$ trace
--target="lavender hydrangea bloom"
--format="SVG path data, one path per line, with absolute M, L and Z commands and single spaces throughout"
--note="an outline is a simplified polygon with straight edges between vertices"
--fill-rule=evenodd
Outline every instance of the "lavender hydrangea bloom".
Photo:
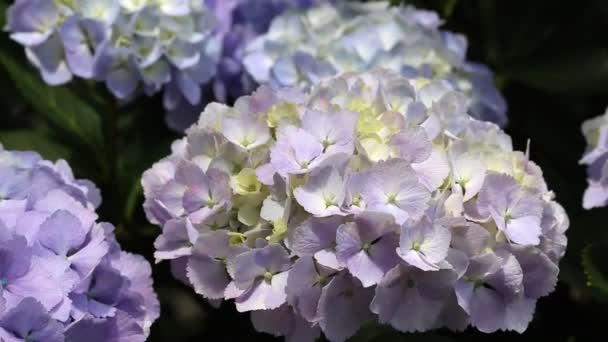
M 464 36 L 439 29 L 442 22 L 436 13 L 411 7 L 400 7 L 390 8 L 388 2 L 366 4 L 339 2 L 329 2 L 307 10 L 294 11 L 278 16 L 271 24 L 268 32 L 253 40 L 245 49 L 243 57 L 245 67 L 257 82 L 270 84 L 274 86 L 297 86 L 308 87 L 332 75 L 348 72 L 369 71 L 376 67 L 388 68 L 409 77 L 440 77 L 449 81 L 460 90 L 471 95 L 472 101 L 469 114 L 479 119 L 494 122 L 503 127 L 507 121 L 505 101 L 494 83 L 492 72 L 484 65 L 468 62 L 466 58 L 467 42 Z
M 580 164 L 587 165 L 588 185 L 583 198 L 583 208 L 588 209 L 606 206 L 608 203 L 608 168 L 606 167 L 608 158 L 608 111 L 603 115 L 590 119 L 584 122 L 582 126 L 582 130 L 588 145 L 584 155 L 581 159 Z
M 63 160 L 54 164 L 44 160 L 36 153 L 0 150 L 0 171 L 3 187 L 0 199 L 0 339 L 4 341 L 79 341 L 85 336 L 94 335 L 104 341 L 129 339 L 133 341 L 145 341 L 151 325 L 159 316 L 159 304 L 152 287 L 151 268 L 144 258 L 121 251 L 114 237 L 113 227 L 106 223 L 98 223 L 95 208 L 101 201 L 98 191 L 91 182 L 74 179 L 69 166 Z
M 173 144 L 172 153 L 143 174 L 144 208 L 150 221 L 163 229 L 155 244 L 157 260 L 172 260 L 178 278 L 209 300 L 234 299 L 238 311 L 250 311 L 255 329 L 293 341 L 313 342 L 320 330 L 329 341 L 346 341 L 363 325 L 374 320 L 405 332 L 424 331 L 445 327 L 460 331 L 471 325 L 482 331 L 525 330 L 532 318 L 536 301 L 553 291 L 566 245 L 567 217 L 546 186 L 541 170 L 522 152 L 513 151 L 510 139 L 497 125 L 470 117 L 471 99 L 443 79 L 408 78 L 384 69 L 365 73 L 348 73 L 313 85 L 310 93 L 264 86 L 251 95 L 239 98 L 233 107 L 213 103 L 206 107 L 198 123 L 187 130 L 186 136 Z

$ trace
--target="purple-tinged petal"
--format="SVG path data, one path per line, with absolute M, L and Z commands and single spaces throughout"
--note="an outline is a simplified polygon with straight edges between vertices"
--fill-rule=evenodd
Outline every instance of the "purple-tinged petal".
M 45 248 L 53 252 L 57 255 L 67 257 L 69 252 L 81 246 L 84 242 L 89 229 L 88 227 L 83 227 L 81 222 L 72 214 L 64 210 L 59 210 L 54 213 L 45 221 L 41 224 L 37 237 L 39 243 Z
M 337 229 L 343 222 L 343 218 L 336 216 L 324 218 L 310 218 L 295 228 L 290 230 L 287 237 L 288 245 L 292 252 L 298 256 L 311 256 L 322 250 L 333 248 L 335 242 Z
M 26 55 L 31 62 L 38 68 L 45 82 L 50 85 L 60 85 L 69 82 L 72 78 L 72 73 L 64 59 L 64 47 L 58 34 L 54 34 L 41 44 L 30 47 L 26 50 Z
M 135 63 L 134 58 L 126 48 L 118 48 L 110 46 L 108 44 L 98 47 L 99 51 L 97 54 L 94 67 L 94 74 L 95 78 L 105 81 L 110 92 L 116 97 L 120 99 L 125 99 L 134 94 L 140 79 Z
M 485 228 L 480 225 L 473 223 L 468 223 L 464 226 L 454 227 L 451 229 L 452 235 L 451 245 L 452 247 L 464 252 L 470 256 L 481 254 L 484 249 L 490 246 L 492 236 Z
M 91 317 L 87 317 L 69 326 L 65 333 L 66 337 L 66 342 L 76 342 L 85 340 L 91 342 L 105 342 L 109 341 L 122 342 L 145 342 L 146 336 L 142 328 L 138 325 L 136 321 L 123 312 L 118 312 L 115 317 L 107 319 L 96 319 Z
M 291 265 L 291 261 L 286 251 L 281 245 L 275 244 L 270 244 L 265 247 L 251 250 L 240 254 L 229 260 L 227 265 L 229 273 L 234 280 L 238 288 L 245 289 L 250 288 L 256 279 L 263 278 L 269 273 L 272 275 L 288 270 Z
M 427 218 L 423 218 L 418 224 L 410 227 L 404 226 L 401 236 L 398 252 L 402 259 L 414 266 L 426 271 L 438 270 L 440 267 L 439 263 L 447 257 L 451 238 L 451 233 L 446 228 L 436 224 L 432 224 Z
M 287 126 L 278 131 L 278 137 L 277 142 L 271 150 L 271 163 L 276 171 L 282 175 L 307 173 L 315 166 L 319 164 L 319 160 L 323 152 L 323 146 L 314 136 L 302 129 L 292 126 Z
M 505 318 L 505 308 L 506 304 L 497 292 L 491 289 L 483 287 L 480 287 L 475 290 L 470 302 L 470 306 L 471 324 L 482 332 L 487 333 L 495 332 L 503 327 Z
M 320 298 L 319 309 L 321 316 L 320 326 L 327 338 L 332 341 L 338 342 L 342 342 L 353 336 L 364 324 L 372 319 L 373 315 L 369 309 L 369 305 L 373 296 L 373 289 L 369 288 L 364 288 L 354 279 L 347 274 L 342 273 L 333 278 L 324 290 Z
M 154 254 L 156 261 L 175 259 L 183 256 L 187 256 L 191 254 L 192 246 L 198 238 L 199 233 L 198 232 L 189 219 L 174 219 L 166 222 L 163 228 L 162 234 L 158 236 L 154 243 L 156 250 Z
M 525 297 L 533 299 L 537 299 L 553 292 L 557 283 L 559 269 L 557 265 L 544 254 L 535 248 L 523 247 L 525 248 L 512 248 L 511 251 L 515 256 L 523 271 L 523 282 Z
M 513 330 L 519 333 L 524 333 L 528 326 L 531 321 L 532 321 L 536 305 L 536 301 L 531 299 L 523 298 L 508 304 L 506 308 L 505 321 L 504 330 Z
M 410 163 L 421 163 L 428 159 L 432 152 L 432 144 L 423 128 L 408 128 L 392 137 L 390 143 L 396 150 L 400 157 Z
M 297 202 L 308 212 L 317 217 L 324 217 L 334 215 L 338 215 L 342 213 L 341 208 L 345 198 L 345 185 L 342 177 L 337 169 L 333 167 L 325 167 L 314 170 L 310 175 L 308 182 L 294 190 L 294 196 Z
M 357 120 L 357 116 L 354 112 L 346 111 L 342 111 L 334 113 L 326 113 L 310 110 L 308 110 L 302 118 L 302 128 L 316 137 L 318 141 L 323 145 L 323 151 L 326 153 L 343 153 L 352 154 L 354 149 L 355 135 L 354 137 Z
M 7 10 L 7 30 L 11 31 L 11 38 L 16 41 L 26 46 L 32 46 L 41 44 L 51 35 L 55 26 L 59 19 L 59 11 L 57 6 L 53 0 L 31 0 L 29 1 L 17 1 Z
M 265 122 L 263 122 L 250 115 L 241 115 L 237 116 L 228 116 L 223 118 L 222 123 L 222 133 L 231 142 L 245 149 L 250 150 L 260 146 L 266 143 L 270 140 L 270 132 L 268 127 Z
M 436 323 L 443 307 L 443 299 L 439 296 L 435 298 L 427 296 L 420 290 L 425 284 L 419 282 L 418 278 L 420 271 L 402 266 L 397 266 L 390 270 L 376 289 L 376 294 L 373 301 L 370 305 L 370 309 L 377 314 L 381 323 L 389 323 L 398 330 L 404 332 L 423 332 L 432 328 Z M 413 311 L 412 308 L 418 308 Z
M 24 275 L 9 282 L 6 286 L 4 290 L 12 295 L 12 300 L 7 298 L 8 305 L 11 306 L 15 304 L 14 300 L 30 297 L 34 297 L 48 310 L 52 310 L 57 305 L 61 303 L 64 298 L 63 290 L 61 286 L 53 276 L 51 272 L 46 271 L 44 267 L 40 261 L 35 258 L 32 261 L 30 270 Z
M 188 260 L 187 269 L 187 276 L 194 288 L 196 292 L 208 298 L 215 299 L 219 299 L 223 298 L 226 288 L 231 281 L 226 268 L 226 259 L 234 256 L 246 251 L 247 249 L 243 244 L 233 245 L 230 242 L 230 237 L 227 231 L 220 230 L 201 234 L 193 248 L 192 255 Z
M 45 308 L 33 298 L 26 298 L 20 302 L 17 306 L 3 314 L 0 320 L 0 340 L 7 341 L 27 341 L 50 342 L 64 342 L 63 332 L 64 328 L 62 324 L 52 319 L 48 314 Z
M 287 283 L 288 272 L 281 272 L 283 273 L 274 274 L 270 280 L 265 277 L 255 281 L 253 285 L 241 295 L 235 299 L 236 307 L 239 312 L 243 312 L 255 310 L 268 310 L 278 308 L 286 302 L 287 297 L 285 292 L 285 288 Z
M 337 260 L 348 268 L 351 274 L 362 282 L 364 288 L 377 284 L 388 270 L 398 263 L 398 257 L 395 251 L 398 244 L 398 239 L 392 218 L 388 215 L 377 213 L 364 213 L 356 217 L 354 222 L 344 224 L 339 227 L 336 237 L 336 250 Z
M 306 321 L 292 311 L 291 307 L 284 305 L 274 310 L 264 310 L 252 311 L 251 318 L 254 327 L 257 331 L 267 333 L 276 336 L 284 336 L 286 342 L 313 342 L 319 337 L 320 333 L 319 328 Z
M 102 23 L 94 20 L 86 19 L 82 20 L 75 16 L 71 16 L 62 25 L 59 30 L 59 34 L 63 43 L 65 51 L 65 57 L 71 71 L 76 75 L 85 78 L 93 78 L 94 51 L 104 40 L 106 36 L 105 28 Z
M 316 263 L 314 259 L 308 256 L 297 259 L 289 273 L 286 289 L 287 299 L 288 303 L 293 306 L 295 311 L 301 315 L 305 319 L 310 322 L 317 322 L 319 319 L 318 305 L 322 289 L 337 271 L 325 267 Z
M 415 220 L 421 216 L 427 208 L 430 197 L 429 191 L 419 182 L 417 177 L 409 164 L 402 160 L 390 160 L 392 161 L 378 163 L 371 173 L 362 193 L 364 201 L 366 202 L 368 210 L 384 212 L 391 214 L 395 217 L 396 224 L 403 224 L 407 219 Z

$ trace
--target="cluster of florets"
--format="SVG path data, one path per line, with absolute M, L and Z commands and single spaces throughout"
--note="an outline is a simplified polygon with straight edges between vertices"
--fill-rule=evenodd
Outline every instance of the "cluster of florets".
M 99 192 L 90 182 L 75 180 L 67 163 L 60 161 L 54 164 L 41 159 L 37 153 L 5 151 L 0 145 L 0 341 L 80 342 L 93 338 L 99 341 L 145 341 L 151 325 L 159 314 L 159 304 L 152 287 L 151 268 L 148 262 L 140 256 L 121 251 L 114 237 L 112 225 L 98 222 L 95 208 L 100 202 Z
M 389 2 L 359 3 L 336 2 L 324 4 L 305 11 L 289 12 L 278 17 L 273 21 L 268 32 L 255 40 L 247 47 L 243 63 L 257 82 L 280 86 L 310 86 L 329 76 L 345 72 L 362 72 L 371 70 L 376 67 L 388 68 L 409 77 L 446 78 L 458 89 L 472 96 L 470 114 L 479 119 L 494 122 L 501 126 L 506 123 L 506 103 L 496 88 L 492 74 L 486 66 L 465 61 L 467 42 L 465 36 L 438 29 L 442 22 L 435 12 L 406 7 L 390 7 Z
M 201 98 L 200 84 L 208 81 L 214 74 L 218 47 L 211 38 L 214 19 L 204 0 L 18 0 L 8 9 L 6 30 L 11 33 L 11 38 L 25 46 L 28 59 L 38 68 L 43 78 L 48 84 L 55 85 L 66 83 L 74 76 L 103 81 L 113 95 L 119 99 L 129 99 L 139 91 L 151 95 L 165 88 L 164 103 L 167 109 L 176 108 L 183 100 L 197 105 Z
M 342 75 L 313 86 L 310 96 L 291 89 L 275 90 L 263 86 L 252 95 L 238 99 L 233 107 L 215 103 L 208 105 L 197 124 L 188 129 L 186 137 L 173 143 L 173 154 L 160 161 L 144 174 L 145 207 L 149 220 L 163 229 L 155 243 L 157 260 L 171 260 L 175 275 L 209 300 L 234 299 L 239 312 L 251 311 L 255 329 L 299 341 L 312 341 L 322 331 L 330 341 L 345 341 L 365 323 L 376 320 L 402 331 L 424 331 L 441 327 L 459 330 L 471 325 L 484 332 L 507 330 L 524 331 L 532 318 L 537 299 L 553 291 L 566 243 L 567 216 L 545 184 L 541 171 L 524 153 L 513 151 L 510 138 L 492 123 L 477 121 L 467 114 L 470 100 L 445 80 L 402 77 L 387 71 L 377 70 L 370 73 Z
M 221 44 L 222 48 L 221 55 L 218 65 L 216 78 L 214 80 L 214 94 L 217 100 L 223 102 L 227 99 L 233 99 L 240 96 L 249 94 L 257 87 L 255 82 L 245 71 L 242 62 L 246 44 L 261 34 L 267 32 L 271 22 L 276 16 L 292 8 L 302 9 L 307 8 L 320 1 L 317 0 L 226 0 L 217 3 L 216 7 L 212 8 L 218 19 L 215 34 L 222 39 Z
M 580 162 L 580 163 L 588 166 L 587 171 L 588 178 L 587 179 L 588 185 L 583 198 L 583 208 L 588 209 L 606 206 L 608 203 L 608 116 L 608 109 L 605 114 L 585 121 L 582 126 L 582 131 L 587 143 L 587 148 Z
M 6 27 L 12 38 L 26 48 L 26 54 L 31 63 L 37 67 L 45 81 L 51 85 L 65 84 L 75 76 L 105 82 L 110 92 L 119 100 L 128 100 L 140 93 L 152 95 L 164 90 L 164 106 L 168 112 L 167 122 L 174 128 L 182 129 L 194 122 L 209 94 L 205 94 L 201 86 L 213 80 L 213 93 L 216 98 L 223 101 L 228 97 L 237 97 L 252 92 L 255 83 L 242 67 L 242 57 L 245 44 L 267 30 L 272 18 L 290 8 L 303 8 L 311 6 L 317 0 L 59 0 L 18 0 L 8 10 Z
M 256 83 L 246 71 L 242 63 L 246 44 L 267 30 L 273 18 L 287 10 L 294 8 L 307 8 L 318 2 L 318 0 L 207 0 L 206 3 L 215 16 L 213 36 L 219 47 L 215 75 L 211 82 L 212 95 L 217 101 L 226 102 L 251 93 L 257 87 Z M 193 124 L 208 101 L 204 100 L 194 105 L 187 101 L 182 101 L 177 107 L 170 110 L 167 114 L 167 121 L 170 127 L 181 132 Z

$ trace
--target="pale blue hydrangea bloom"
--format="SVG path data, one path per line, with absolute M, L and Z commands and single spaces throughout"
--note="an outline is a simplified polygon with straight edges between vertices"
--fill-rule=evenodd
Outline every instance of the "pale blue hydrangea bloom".
M 294 341 L 313 341 L 322 332 L 330 341 L 345 341 L 369 321 L 378 321 L 405 332 L 422 331 L 444 327 L 460 331 L 471 325 L 484 332 L 500 330 L 524 331 L 532 319 L 536 300 L 551 293 L 557 281 L 558 263 L 565 252 L 568 221 L 563 209 L 553 199 L 540 170 L 524 153 L 513 151 L 510 138 L 495 124 L 474 119 L 469 114 L 470 99 L 443 79 L 407 78 L 384 69 L 365 73 L 349 73 L 314 84 L 309 94 L 290 88 L 277 90 L 265 85 L 249 96 L 239 98 L 232 107 L 211 102 L 184 138 L 173 143 L 172 154 L 155 164 L 142 178 L 147 218 L 163 229 L 155 244 L 157 260 L 171 260 L 175 274 L 209 300 L 234 299 L 238 311 L 251 311 L 254 328 Z
M 167 124 L 177 130 L 183 130 L 195 122 L 201 110 L 211 97 L 223 102 L 252 92 L 257 83 L 243 70 L 242 59 L 246 43 L 268 30 L 272 18 L 291 8 L 304 8 L 312 6 L 318 0 L 82 0 L 17 0 L 8 10 L 5 30 L 9 32 L 12 39 L 25 47 L 27 58 L 39 71 L 45 82 L 51 85 L 64 84 L 77 77 L 105 82 L 109 91 L 120 101 L 128 101 L 141 94 L 153 95 L 163 91 L 163 103 L 167 113 Z
M 0 341 L 32 341 L 51 342 L 88 340 L 94 336 L 99 341 L 145 341 L 152 323 L 159 317 L 159 303 L 152 288 L 151 267 L 143 257 L 121 251 L 113 232 L 113 226 L 107 223 L 98 223 L 95 208 L 100 202 L 99 192 L 91 182 L 74 179 L 65 160 L 54 163 L 43 160 L 34 152 L 7 151 L 0 146 L 0 289 Z
M 73 76 L 105 82 L 109 91 L 119 100 L 128 100 L 140 93 L 151 95 L 164 89 L 164 104 L 167 109 L 173 109 L 185 102 L 195 105 L 201 101 L 201 85 L 211 79 L 215 73 L 219 50 L 217 39 L 212 36 L 215 23 L 214 15 L 203 0 L 100 0 L 92 1 L 18 0 L 7 10 L 7 21 L 5 29 L 10 33 L 11 38 L 25 47 L 28 59 L 37 67 L 45 81 L 52 86 L 70 82 Z
M 292 11 L 277 17 L 272 23 L 268 32 L 251 42 L 245 50 L 244 65 L 256 81 L 278 86 L 310 86 L 331 75 L 347 72 L 367 71 L 377 67 L 389 68 L 406 76 L 440 77 L 449 80 L 455 87 L 471 96 L 473 100 L 469 114 L 477 118 L 504 126 L 507 121 L 505 101 L 494 83 L 493 74 L 486 66 L 466 61 L 467 40 L 464 36 L 440 29 L 442 21 L 435 12 L 406 7 L 390 7 L 388 2 L 361 3 L 329 2 L 308 10 Z
M 608 203 L 608 169 L 607 165 L 608 155 L 608 109 L 605 114 L 585 121 L 582 126 L 582 131 L 588 145 L 580 163 L 587 166 L 587 176 L 588 188 L 586 189 L 583 200 L 583 208 L 588 209 L 606 206 Z

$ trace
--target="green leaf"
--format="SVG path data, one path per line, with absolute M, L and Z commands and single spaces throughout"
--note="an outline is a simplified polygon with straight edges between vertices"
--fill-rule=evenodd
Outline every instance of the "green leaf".
M 608 49 L 602 48 L 594 48 L 592 49 L 580 50 L 568 53 L 556 54 L 552 57 L 545 57 L 539 60 L 525 63 L 525 66 L 509 68 L 503 72 L 509 78 L 546 91 L 557 92 L 566 92 L 570 94 L 595 94 L 606 93 L 608 90 Z
M 595 244 L 590 244 L 582 251 L 582 263 L 583 269 L 587 278 L 587 284 L 588 286 L 598 290 L 604 295 L 608 295 L 608 270 L 607 263 L 603 254 L 604 249 Z
M 32 150 L 41 154 L 44 158 L 49 160 L 66 159 L 70 158 L 70 152 L 68 148 L 52 140 L 38 132 L 30 130 L 13 130 L 9 131 L 0 131 L 0 142 L 6 149 L 13 150 Z
M 7 12 L 8 4 L 4 1 L 0 1 L 0 28 L 4 27 L 6 22 L 6 10 Z
M 131 223 L 133 219 L 135 211 L 136 210 L 143 193 L 143 189 L 140 182 L 139 177 L 133 183 L 127 197 L 124 213 L 124 219 L 127 223 Z
M 442 17 L 446 20 L 450 18 L 453 13 L 456 6 L 458 2 L 458 0 L 446 0 L 442 7 Z
M 4 67 L 15 86 L 28 102 L 40 115 L 44 116 L 57 127 L 73 136 L 96 152 L 100 151 L 102 147 L 102 128 L 100 116 L 94 109 L 65 87 L 54 87 L 46 85 L 32 69 L 24 66 L 13 58 L 3 51 L 0 51 L 0 64 Z

